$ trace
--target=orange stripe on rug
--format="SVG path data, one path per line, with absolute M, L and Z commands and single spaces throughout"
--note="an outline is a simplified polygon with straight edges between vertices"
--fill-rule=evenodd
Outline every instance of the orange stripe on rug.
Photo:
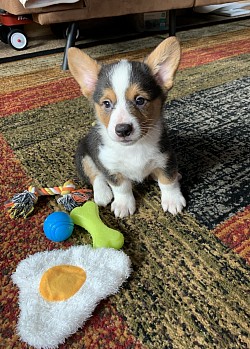
M 242 40 L 229 42 L 222 44 L 215 45 L 208 47 L 204 47 L 200 49 L 195 48 L 192 50 L 183 50 L 182 57 L 179 69 L 190 68 L 209 63 L 215 61 L 232 57 L 247 53 L 250 53 L 250 39 L 246 40 Z
M 81 94 L 80 90 L 78 85 L 72 77 L 68 77 L 59 80 L 55 82 L 51 82 L 28 88 L 5 94 L 1 96 L 0 112 L 0 116 L 4 117 L 5 116 L 29 110 L 53 103 L 59 102 L 64 100 L 73 99 L 80 96 Z
M 247 206 L 244 211 L 240 212 L 221 224 L 212 231 L 224 244 L 232 249 L 248 262 L 250 265 L 250 206 Z

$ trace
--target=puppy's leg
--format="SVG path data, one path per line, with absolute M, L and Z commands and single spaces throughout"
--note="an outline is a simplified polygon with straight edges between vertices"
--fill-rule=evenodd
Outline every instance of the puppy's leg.
M 110 187 L 109 186 L 106 181 L 105 177 L 100 173 L 95 178 L 93 182 L 94 199 L 95 203 L 99 206 L 106 206 L 111 202 L 113 198 L 113 194 Z
M 85 175 L 89 178 L 91 185 L 92 183 L 94 194 L 94 199 L 95 203 L 99 206 L 107 206 L 111 201 L 113 197 L 113 194 L 110 187 L 109 186 L 104 175 L 100 172 L 93 161 L 89 156 L 85 156 L 83 160 L 82 161 L 82 165 Z
M 158 184 L 160 188 L 161 192 L 161 201 L 162 207 L 165 213 L 167 211 L 174 215 L 181 212 L 182 210 L 186 205 L 186 201 L 181 192 L 179 181 L 179 180 L 182 176 L 180 174 L 176 172 L 175 176 L 171 178 L 168 177 L 164 170 L 158 168 L 153 171 L 153 176 L 158 180 Z
M 116 217 L 120 217 L 121 218 L 125 217 L 134 213 L 136 208 L 135 199 L 132 190 L 132 186 L 131 182 L 127 179 L 121 179 L 118 184 L 110 183 L 109 183 L 112 189 L 114 196 L 114 200 L 112 204 L 111 205 L 111 209 L 114 213 Z

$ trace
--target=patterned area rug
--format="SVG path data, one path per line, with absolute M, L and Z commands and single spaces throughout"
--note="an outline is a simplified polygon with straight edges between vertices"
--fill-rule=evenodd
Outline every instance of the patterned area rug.
M 167 119 L 173 136 L 173 143 L 179 154 L 179 162 L 180 170 L 183 174 L 183 186 L 187 191 L 186 195 L 188 199 L 188 211 L 192 214 L 203 224 L 212 229 L 219 223 L 248 205 L 250 188 L 249 177 L 250 172 L 249 145 L 250 123 L 249 116 L 250 77 L 243 78 L 192 94 L 184 98 L 172 101 L 166 108 Z
M 173 143 L 178 155 L 180 171 L 183 176 L 182 187 L 189 204 L 183 214 L 174 217 L 161 211 L 158 187 L 150 180 L 135 188 L 138 208 L 134 216 L 124 219 L 115 219 L 109 207 L 100 209 L 100 215 L 107 225 L 121 231 L 125 236 L 124 252 L 130 256 L 134 272 L 119 292 L 100 303 L 84 327 L 67 339 L 60 349 L 96 349 L 100 348 L 131 349 L 246 349 L 250 347 L 249 334 L 249 265 L 250 260 L 249 151 L 249 91 L 250 87 L 249 70 L 250 24 L 249 20 L 178 33 L 182 47 L 182 59 L 175 85 L 166 104 L 166 120 Z M 26 219 L 11 220 L 3 207 L 3 203 L 15 194 L 24 190 L 31 184 L 43 187 L 61 185 L 68 179 L 76 179 L 73 157 L 78 138 L 87 131 L 94 119 L 92 112 L 69 73 L 60 70 L 62 53 L 0 65 L 1 97 L 0 113 L 1 225 L 1 269 L 2 283 L 1 306 L 1 335 L 0 342 L 3 348 L 31 348 L 17 338 L 16 325 L 19 313 L 18 291 L 10 279 L 19 261 L 34 253 L 58 248 L 65 249 L 72 245 L 91 243 L 91 236 L 81 228 L 76 227 L 73 234 L 66 242 L 55 243 L 46 239 L 42 229 L 42 224 L 49 213 L 59 209 L 54 198 L 40 198 L 32 215 Z M 152 37 L 109 45 L 99 45 L 85 50 L 94 57 L 107 62 L 120 58 L 141 59 L 163 39 L 163 34 Z

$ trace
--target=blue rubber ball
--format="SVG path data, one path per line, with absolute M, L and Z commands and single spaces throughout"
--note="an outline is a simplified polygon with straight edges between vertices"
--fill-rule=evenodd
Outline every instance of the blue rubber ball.
M 54 212 L 47 217 L 44 222 L 43 229 L 45 234 L 47 238 L 55 242 L 59 242 L 63 241 L 67 239 L 71 236 L 72 233 L 74 228 L 74 224 L 72 219 L 67 213 L 61 212 Z

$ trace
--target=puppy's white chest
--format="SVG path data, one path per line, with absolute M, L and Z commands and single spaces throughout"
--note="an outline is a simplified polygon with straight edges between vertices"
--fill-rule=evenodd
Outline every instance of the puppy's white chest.
M 140 144 L 136 144 L 131 146 L 121 146 L 113 148 L 111 147 L 102 147 L 100 150 L 100 159 L 104 166 L 113 174 L 120 173 L 126 177 L 133 181 L 140 182 L 144 180 L 155 168 L 164 166 L 166 162 L 166 158 L 164 154 L 160 153 L 157 147 L 150 145 Z

